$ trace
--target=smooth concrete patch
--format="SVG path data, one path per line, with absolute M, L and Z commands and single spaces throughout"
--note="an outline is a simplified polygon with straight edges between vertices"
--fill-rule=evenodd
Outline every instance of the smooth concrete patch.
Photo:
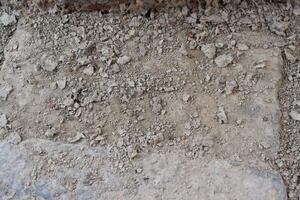
M 30 139 L 15 145 L 12 140 L 0 143 L 0 196 L 4 199 L 26 199 L 30 198 L 45 199 L 210 199 L 269 200 L 286 200 L 285 188 L 280 177 L 270 171 L 254 169 L 246 166 L 242 163 L 234 163 L 222 160 L 211 161 L 207 164 L 202 164 L 200 160 L 187 160 L 177 152 L 164 154 L 151 154 L 134 162 L 141 167 L 138 173 L 132 172 L 121 174 L 114 170 L 113 163 L 109 158 L 108 153 L 99 148 L 87 148 L 81 145 L 72 145 L 37 139 Z

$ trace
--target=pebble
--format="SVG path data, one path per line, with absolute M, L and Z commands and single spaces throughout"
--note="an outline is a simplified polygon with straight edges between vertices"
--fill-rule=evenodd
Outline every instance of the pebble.
M 21 136 L 17 133 L 11 133 L 7 138 L 8 143 L 16 145 L 20 143 L 22 140 Z
M 249 47 L 245 44 L 239 44 L 241 43 L 237 44 L 237 46 L 238 50 L 243 51 L 245 51 L 249 49 Z
M 216 46 L 213 44 L 205 44 L 207 45 L 203 45 L 201 48 L 201 50 L 207 58 L 212 59 L 215 57 L 216 53 Z
M 127 153 L 129 158 L 131 159 L 135 158 L 138 154 L 136 147 L 133 145 L 131 145 L 127 147 Z
M 226 54 L 218 56 L 215 60 L 215 62 L 217 65 L 217 66 L 221 68 L 226 67 L 233 62 L 233 57 L 229 54 Z
M 94 67 L 91 65 L 89 65 L 83 69 L 83 73 L 90 76 L 94 74 Z
M 187 94 L 183 94 L 183 98 L 182 96 L 183 101 L 187 103 L 191 98 L 191 96 Z
M 129 27 L 138 27 L 140 24 L 138 17 L 133 17 L 129 23 Z
M 60 88 L 62 91 L 66 86 L 66 81 L 67 80 L 63 79 L 56 82 L 56 83 L 59 89 Z
M 188 51 L 187 50 L 185 44 L 182 44 L 179 50 L 179 51 L 182 55 L 187 56 L 188 55 Z
M 224 124 L 228 123 L 228 119 L 225 111 L 223 107 L 219 107 L 219 110 L 217 114 L 218 121 L 220 124 Z
M 54 56 L 52 55 L 44 54 L 43 56 L 42 54 L 41 61 L 41 68 L 45 70 L 50 72 L 54 71 L 57 67 L 58 66 L 58 62 Z
M 121 71 L 119 65 L 115 64 L 113 65 L 112 66 L 112 71 L 115 73 L 117 73 Z
M 1 128 L 5 128 L 8 123 L 8 122 L 7 118 L 5 114 L 1 114 L 0 117 L 0 126 Z
M 84 138 L 85 138 L 85 135 L 83 133 L 79 132 L 77 132 L 75 137 L 71 138 L 70 138 L 67 140 L 71 143 L 75 143 L 79 141 Z
M 296 62 L 296 58 L 294 57 L 290 51 L 289 49 L 288 51 L 287 47 L 285 50 L 284 48 L 284 51 L 286 58 L 289 62 L 294 63 Z
M 234 93 L 233 92 L 238 86 L 237 82 L 234 80 L 230 80 L 232 81 L 226 81 L 226 86 L 225 90 L 227 95 Z
M 5 12 L 4 12 L 0 18 L 0 22 L 5 26 L 11 25 L 16 23 L 17 21 L 17 20 L 15 16 L 16 15 L 10 15 Z
M 58 132 L 52 129 L 49 129 L 45 132 L 45 136 L 51 138 L 53 138 Z
M 293 10 L 293 14 L 297 16 L 300 16 L 300 8 L 296 8 Z
M 292 110 L 289 114 L 292 119 L 298 121 L 300 121 L 300 113 L 294 110 Z
M 130 62 L 131 58 L 130 57 L 125 55 L 125 56 L 120 57 L 117 59 L 117 63 L 121 65 L 124 65 Z
M 154 97 L 150 102 L 150 103 L 152 107 L 152 111 L 156 114 L 160 114 L 163 108 L 161 104 L 161 99 L 158 97 Z
M 8 95 L 12 92 L 13 88 L 12 86 L 6 83 L 2 84 L 0 84 L 0 99 L 6 101 L 8 97 Z

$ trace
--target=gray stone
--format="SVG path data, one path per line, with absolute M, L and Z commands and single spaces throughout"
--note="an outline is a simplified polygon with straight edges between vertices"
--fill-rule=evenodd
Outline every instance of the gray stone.
M 119 57 L 117 61 L 118 64 L 123 65 L 124 65 L 130 62 L 131 58 L 130 57 L 125 55 L 126 56 Z
M 0 117 L 0 126 L 1 128 L 5 128 L 8 123 L 8 121 L 5 114 L 1 114 Z
M 215 60 L 215 62 L 217 65 L 217 66 L 221 68 L 226 67 L 233 62 L 233 57 L 229 54 L 226 54 L 218 56 Z
M 237 46 L 238 50 L 243 51 L 245 51 L 249 49 L 249 48 L 246 44 L 242 44 L 241 43 L 237 44 Z
M 8 97 L 8 95 L 12 92 L 13 88 L 12 86 L 6 83 L 1 83 L 0 86 L 0 99 L 6 101 Z
M 1 15 L 0 20 L 0 22 L 5 26 L 12 25 L 10 24 L 15 24 L 17 21 L 15 15 L 10 15 L 5 12 Z
M 83 69 L 83 73 L 90 76 L 94 74 L 94 67 L 91 65 L 89 65 Z
M 207 45 L 203 45 L 201 48 L 201 50 L 207 58 L 212 59 L 215 57 L 216 53 L 216 46 L 213 44 L 205 44 Z
M 294 110 L 293 110 L 288 114 L 292 117 L 291 118 L 297 121 L 300 121 L 300 113 Z
M 51 72 L 55 70 L 57 68 L 58 64 L 58 60 L 52 55 L 44 54 L 43 56 L 42 54 L 41 61 L 41 68 L 47 71 Z

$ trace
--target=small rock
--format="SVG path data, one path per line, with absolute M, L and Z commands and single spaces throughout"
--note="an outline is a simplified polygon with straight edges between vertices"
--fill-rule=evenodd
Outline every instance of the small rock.
M 8 123 L 8 121 L 5 114 L 1 114 L 0 117 L 0 126 L 1 128 L 5 128 Z
M 50 72 L 54 71 L 57 67 L 58 66 L 58 62 L 56 58 L 52 55 L 44 54 L 43 56 L 42 54 L 41 61 L 41 68 L 45 70 Z
M 138 154 L 138 153 L 137 149 L 135 145 L 131 145 L 127 147 L 127 153 L 129 158 L 131 159 L 135 158 Z
M 75 143 L 81 140 L 81 139 L 85 138 L 85 135 L 83 133 L 79 132 L 77 132 L 76 136 L 72 138 L 70 138 L 67 140 L 71 143 Z
M 233 57 L 229 54 L 226 54 L 218 56 L 215 60 L 215 62 L 217 65 L 217 66 L 221 68 L 226 67 L 233 62 Z
M 220 106 L 219 111 L 217 114 L 218 121 L 220 124 L 224 124 L 228 123 L 228 119 L 225 111 L 223 107 L 221 107 Z
M 234 93 L 233 92 L 238 86 L 237 82 L 234 80 L 230 80 L 232 81 L 226 81 L 226 86 L 225 90 L 227 95 Z
M 187 103 L 191 98 L 191 96 L 187 94 L 183 94 L 183 98 L 182 96 L 183 101 Z
M 201 50 L 207 58 L 212 59 L 215 57 L 216 53 L 216 46 L 213 44 L 205 44 L 207 45 L 203 45 L 201 48 Z
M 8 83 L 3 83 L 5 84 L 0 84 L 0 99 L 6 101 L 9 94 L 12 92 L 13 88 L 12 86 L 7 84 Z
M 119 58 L 118 57 L 117 63 L 121 65 L 124 65 L 130 62 L 131 58 L 128 56 L 123 56 Z
M 68 97 L 63 101 L 63 105 L 69 107 L 67 106 L 72 106 L 74 104 L 74 100 L 72 98 Z
M 112 66 L 112 70 L 115 74 L 116 73 L 120 72 L 120 68 L 119 65 L 115 64 L 113 65 Z
M 17 133 L 12 133 L 7 137 L 6 141 L 7 139 L 8 143 L 16 145 L 20 143 L 22 140 L 21 136 Z
M 138 17 L 133 17 L 129 23 L 129 27 L 138 27 L 140 24 Z
M 10 15 L 5 12 L 4 12 L 0 18 L 0 22 L 5 26 L 12 25 L 10 24 L 15 24 L 17 21 L 15 15 Z
M 299 16 L 300 16 L 300 8 L 294 8 L 293 13 L 294 15 Z
M 182 44 L 179 50 L 179 51 L 182 55 L 187 56 L 188 55 L 188 51 L 187 50 L 185 44 Z
M 89 65 L 83 69 L 83 73 L 90 76 L 94 74 L 94 67 L 91 65 Z
M 46 137 L 52 138 L 59 133 L 57 131 L 53 129 L 50 129 L 46 131 L 45 134 Z
M 56 82 L 57 86 L 62 90 L 66 87 L 66 80 L 64 79 L 62 80 L 60 80 Z
M 245 44 L 239 44 L 241 43 L 237 44 L 237 49 L 241 51 L 246 51 L 250 48 Z
M 152 106 L 152 111 L 156 114 L 161 114 L 162 108 L 163 110 L 162 104 L 162 100 L 158 97 L 154 97 L 150 102 L 151 108 Z
M 294 110 L 292 110 L 289 114 L 293 120 L 300 121 L 300 113 Z
M 284 49 L 284 51 L 286 58 L 289 62 L 294 63 L 296 62 L 296 59 L 292 54 L 289 49 L 285 48 L 287 49 Z

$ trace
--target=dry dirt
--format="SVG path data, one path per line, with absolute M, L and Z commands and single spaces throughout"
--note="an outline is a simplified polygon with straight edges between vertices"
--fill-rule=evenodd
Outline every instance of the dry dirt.
M 299 89 L 300 67 L 299 59 L 300 5 L 256 3 L 244 1 L 237 5 L 228 4 L 223 8 L 192 12 L 187 7 L 170 9 L 163 12 L 149 12 L 143 15 L 92 12 L 88 13 L 71 13 L 65 14 L 55 11 L 24 16 L 12 8 L 2 7 L 0 11 L 0 159 L 0 199 L 228 199 L 271 200 L 300 199 L 299 145 L 300 97 Z

